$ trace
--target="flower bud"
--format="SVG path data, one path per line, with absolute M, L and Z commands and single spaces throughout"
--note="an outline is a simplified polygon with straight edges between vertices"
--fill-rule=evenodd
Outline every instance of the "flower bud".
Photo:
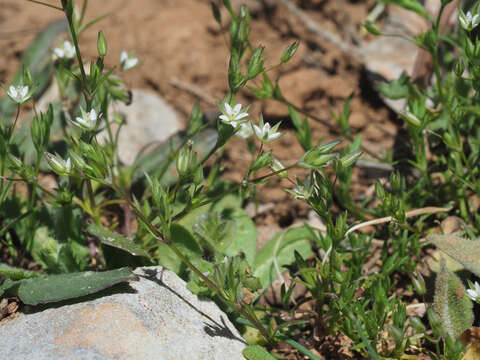
M 274 158 L 273 157 L 270 167 L 274 172 L 278 172 L 277 175 L 278 176 L 281 178 L 286 178 L 288 177 L 288 173 L 287 171 L 283 171 L 279 172 L 280 170 L 285 169 L 285 168 L 281 162 L 278 159 Z
M 48 164 L 53 171 L 59 175 L 64 176 L 64 175 L 68 175 L 71 173 L 72 169 L 72 164 L 70 158 L 68 158 L 65 162 L 60 156 L 51 154 L 52 153 L 45 152 L 44 154 Z
M 23 164 L 21 160 L 15 156 L 10 153 L 9 152 L 7 156 L 11 167 L 18 171 L 19 170 L 23 168 Z
M 458 59 L 455 63 L 453 69 L 455 74 L 459 77 L 461 77 L 464 72 L 465 68 L 465 64 L 463 60 L 462 59 Z
M 97 47 L 98 53 L 100 57 L 105 57 L 107 53 L 107 43 L 104 35 L 102 31 L 99 31 L 97 41 Z
M 192 150 L 192 146 L 193 142 L 189 141 L 186 146 L 181 149 L 178 154 L 176 161 L 176 166 L 179 176 L 183 176 L 189 173 L 193 168 L 195 164 L 195 155 Z
M 340 160 L 342 167 L 346 168 L 351 166 L 359 159 L 362 154 L 362 152 L 360 151 L 354 151 L 343 156 Z
M 415 115 L 409 111 L 407 111 L 403 113 L 402 116 L 410 125 L 417 127 L 421 127 L 422 125 L 421 121 Z
M 364 24 L 364 28 L 370 33 L 376 36 L 381 35 L 381 31 L 379 27 L 373 22 L 371 20 L 367 20 Z
M 424 295 L 426 292 L 426 287 L 424 279 L 421 273 L 415 271 L 412 276 L 412 283 L 414 288 L 418 295 Z

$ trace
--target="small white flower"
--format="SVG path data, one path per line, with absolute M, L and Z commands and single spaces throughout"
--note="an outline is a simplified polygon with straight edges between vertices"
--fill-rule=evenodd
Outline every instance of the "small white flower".
M 102 115 L 97 116 L 95 109 L 91 109 L 91 111 L 87 113 L 82 109 L 81 108 L 82 116 L 80 117 L 76 117 L 75 121 L 73 121 L 74 124 L 80 127 L 85 130 L 90 131 L 94 130 L 96 127 L 98 118 Z
M 15 86 L 11 85 L 8 90 L 7 93 L 11 100 L 19 104 L 21 104 L 25 102 L 30 98 L 32 94 L 29 91 L 29 87 L 20 85 Z
M 63 45 L 61 47 L 57 47 L 53 49 L 54 55 L 58 58 L 63 58 L 70 59 L 74 58 L 75 54 L 75 49 L 73 45 L 67 40 L 68 41 L 64 41 Z
M 239 130 L 234 134 L 237 136 L 242 137 L 240 138 L 246 139 L 253 135 L 253 130 L 251 122 L 247 121 L 245 122 L 241 122 L 239 125 Z
M 70 158 L 66 158 L 68 159 L 66 161 L 62 159 L 59 155 L 54 155 L 50 153 L 46 152 L 44 153 L 45 157 L 47 161 L 47 162 L 52 170 L 59 175 L 70 175 L 72 171 L 73 168 L 72 163 Z
M 467 31 L 471 31 L 474 28 L 480 24 L 480 16 L 479 14 L 471 15 L 473 14 L 469 11 L 465 14 L 461 9 L 459 12 L 459 22 L 463 29 Z
M 474 287 L 473 289 L 467 289 L 467 295 L 474 301 L 480 303 L 480 284 L 477 282 L 475 282 Z
M 138 59 L 129 54 L 128 55 L 126 51 L 122 51 L 120 57 L 120 62 L 123 70 L 128 70 L 138 65 Z
M 232 108 L 229 103 L 224 103 L 224 105 L 223 109 L 221 108 L 222 113 L 219 117 L 223 122 L 232 125 L 233 127 L 237 127 L 239 122 L 242 121 L 246 121 L 245 117 L 248 117 L 248 108 L 244 109 L 243 111 L 241 110 L 242 106 L 241 104 L 237 104 Z
M 275 140 L 281 137 L 283 135 L 279 132 L 277 132 L 278 126 L 279 128 L 280 123 L 278 123 L 274 126 L 272 128 L 268 122 L 264 124 L 263 121 L 263 117 L 261 117 L 259 126 L 255 125 L 253 125 L 254 131 L 256 136 L 263 142 L 270 142 Z

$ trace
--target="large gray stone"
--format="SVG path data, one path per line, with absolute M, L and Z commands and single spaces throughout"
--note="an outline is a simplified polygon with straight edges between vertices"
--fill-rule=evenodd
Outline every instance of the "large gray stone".
M 151 359 L 189 359 L 212 359 L 225 360 L 243 359 L 242 352 L 246 344 L 223 312 L 212 301 L 202 301 L 187 290 L 185 282 L 173 273 L 158 267 L 138 268 L 135 273 L 139 275 L 139 280 L 130 282 L 131 291 L 115 293 L 111 295 L 99 296 L 92 300 L 48 309 L 28 314 L 20 313 L 15 318 L 0 323 L 0 358 L 12 360 L 34 359 L 39 360 L 82 359 L 123 359 L 128 360 Z
M 183 127 L 180 118 L 175 110 L 160 97 L 154 93 L 138 89 L 132 89 L 132 103 L 128 106 L 123 103 L 118 102 L 112 106 L 114 112 L 122 114 L 126 120 L 126 124 L 122 126 L 119 137 L 118 149 L 120 158 L 125 164 L 129 165 L 133 163 L 139 151 L 146 145 L 165 141 L 172 135 L 178 132 Z M 117 125 L 113 125 L 112 131 L 115 133 Z M 106 136 L 106 132 L 100 135 Z

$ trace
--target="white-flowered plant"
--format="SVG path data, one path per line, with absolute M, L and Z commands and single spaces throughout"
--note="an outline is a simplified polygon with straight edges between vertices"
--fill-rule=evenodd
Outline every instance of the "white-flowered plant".
M 71 42 L 67 40 L 63 42 L 62 46 L 54 48 L 53 52 L 55 57 L 62 59 L 70 59 L 74 58 L 75 54 L 75 48 L 71 43 Z
M 76 117 L 73 123 L 78 126 L 85 130 L 90 131 L 95 130 L 96 126 L 97 126 L 97 122 L 100 115 L 97 115 L 95 109 L 91 109 L 88 113 L 82 108 L 81 109 L 82 116 L 80 117 Z
M 476 14 L 472 15 L 473 14 L 469 11 L 465 14 L 460 8 L 459 13 L 459 22 L 463 29 L 467 31 L 471 31 L 477 26 L 480 24 L 480 15 Z
M 59 175 L 64 176 L 70 175 L 73 169 L 72 163 L 70 158 L 67 158 L 67 160 L 65 160 L 58 155 L 54 155 L 50 153 L 46 152 L 45 153 L 45 160 L 46 158 L 48 164 L 53 171 Z
M 262 118 L 264 117 L 260 116 L 260 124 L 258 125 L 253 125 L 254 131 L 257 138 L 263 142 L 271 142 L 281 137 L 283 133 L 277 132 L 278 128 L 280 125 L 280 123 L 278 123 L 272 127 L 271 126 L 268 122 L 264 123 Z
M 477 282 L 475 282 L 475 283 L 471 289 L 467 289 L 467 295 L 474 301 L 480 303 L 480 284 Z
M 232 107 L 229 103 L 224 103 L 223 108 L 219 107 L 222 113 L 219 117 L 223 122 L 230 125 L 234 127 L 238 126 L 240 122 L 245 121 L 248 116 L 248 107 L 242 110 L 242 104 L 237 104 Z
M 11 100 L 18 104 L 20 104 L 24 103 L 28 100 L 29 100 L 32 94 L 28 86 L 19 85 L 15 86 L 11 85 L 8 89 L 7 94 Z
M 128 70 L 133 68 L 138 65 L 139 61 L 138 62 L 138 58 L 134 57 L 132 53 L 127 53 L 126 51 L 122 51 L 120 55 L 120 63 L 123 70 Z

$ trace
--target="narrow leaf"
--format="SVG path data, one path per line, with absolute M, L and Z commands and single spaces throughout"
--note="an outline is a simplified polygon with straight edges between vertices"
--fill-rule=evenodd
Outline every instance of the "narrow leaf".
M 23 269 L 10 266 L 6 264 L 0 263 L 0 276 L 3 276 L 12 280 L 18 280 L 32 278 L 40 277 L 41 275 L 35 272 Z

